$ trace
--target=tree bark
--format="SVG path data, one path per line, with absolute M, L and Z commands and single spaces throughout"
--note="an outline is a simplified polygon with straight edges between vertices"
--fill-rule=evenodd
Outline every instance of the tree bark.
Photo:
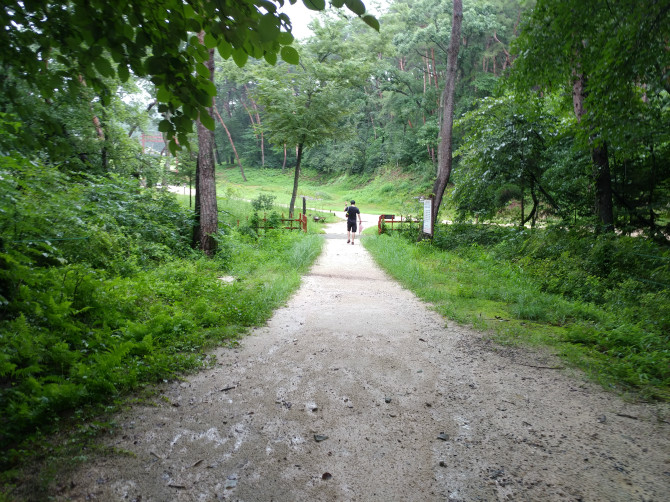
M 197 165 L 198 171 L 196 186 L 196 200 L 197 236 L 199 240 L 199 247 L 206 255 L 211 256 L 216 252 L 216 241 L 213 236 L 218 232 L 218 212 L 216 196 L 215 171 L 213 156 L 214 132 L 207 129 L 199 119 L 197 125 L 198 142 L 199 148 Z M 209 58 L 206 64 L 210 72 L 210 79 L 214 81 L 214 52 L 212 48 L 209 52 Z M 202 44 L 203 42 L 204 32 L 200 32 L 199 37 Z M 211 115 L 214 107 L 210 107 L 207 112 Z
M 244 171 L 231 135 L 229 131 L 217 109 L 213 99 L 214 106 L 213 106 L 212 110 L 214 114 L 224 129 L 228 137 L 236 159 L 239 166 L 242 178 L 246 183 L 247 179 L 244 172 Z
M 194 179 L 195 187 L 194 214 L 195 218 L 195 222 L 193 228 L 193 241 L 192 245 L 195 249 L 200 247 L 200 234 L 201 236 L 200 217 L 201 212 L 200 209 L 200 192 L 199 187 L 200 171 L 200 167 L 199 156 L 196 160 L 196 166 Z M 191 186 L 189 182 L 189 189 L 191 189 Z
M 219 165 L 222 161 L 222 158 L 219 152 L 218 147 L 216 140 L 214 140 L 213 148 L 214 158 L 215 165 Z
M 584 95 L 585 79 L 582 74 L 576 74 L 575 78 L 573 82 L 573 109 L 577 119 L 577 121 L 579 124 L 584 113 L 584 105 L 583 105 L 585 94 Z
M 595 213 L 602 226 L 602 230 L 609 232 L 614 230 L 613 206 L 612 197 L 611 176 L 608 158 L 608 152 L 606 142 L 601 145 L 591 147 L 591 154 L 593 165 L 593 173 L 595 193 Z M 586 90 L 586 77 L 582 74 L 575 71 L 575 79 L 573 83 L 573 107 L 578 123 L 580 123 L 582 116 L 587 112 L 584 108 L 584 101 Z M 592 143 L 595 138 L 591 138 Z
M 287 151 L 286 144 L 284 144 L 284 155 L 282 169 L 282 174 L 284 173 L 286 165 L 287 157 Z
M 153 100 L 147 107 L 145 111 L 148 113 L 157 103 L 157 100 Z M 128 133 L 128 137 L 132 137 L 133 133 L 134 133 L 138 126 L 137 124 L 132 126 Z
M 536 223 L 537 215 L 537 211 L 539 204 L 539 200 L 536 192 L 534 183 L 531 179 L 531 185 L 530 190 L 533 203 L 532 209 L 527 217 L 522 218 L 522 222 L 521 227 L 523 228 L 528 221 L 531 221 L 531 227 L 534 228 Z
M 437 222 L 438 214 L 444 192 L 448 183 L 452 167 L 452 135 L 455 87 L 458 68 L 458 56 L 461 37 L 461 26 L 463 17 L 462 8 L 462 0 L 453 0 L 453 16 L 451 37 L 448 50 L 446 77 L 445 85 L 441 100 L 440 134 L 438 148 L 438 170 L 433 189 L 435 196 L 433 215 L 433 224 Z
M 431 48 L 432 66 L 434 77 L 434 81 L 436 89 L 439 93 L 439 89 L 438 76 L 436 62 L 435 57 L 435 53 L 434 48 Z
M 604 231 L 611 232 L 614 230 L 613 205 L 612 198 L 611 175 L 608 157 L 607 143 L 603 144 L 592 148 L 592 157 L 593 163 L 596 198 L 596 213 Z
M 301 161 L 303 150 L 303 144 L 302 142 L 297 145 L 297 156 L 295 172 L 294 177 L 294 182 L 292 195 L 289 208 L 289 218 L 293 218 L 295 203 L 297 196 L 299 182 L 300 168 Z
M 257 104 L 253 99 L 249 98 L 254 109 L 256 117 L 256 124 L 260 130 L 261 148 L 262 164 L 263 168 L 265 166 L 264 143 L 264 133 L 261 127 L 261 122 Z M 246 93 L 247 91 L 247 96 L 250 94 L 246 85 L 244 86 Z M 252 124 L 254 122 L 252 117 Z
M 257 125 L 260 129 L 261 148 L 262 164 L 263 168 L 265 165 L 264 142 L 264 133 L 262 128 L 261 125 L 260 115 L 256 104 L 252 99 L 252 104 L 254 108 L 256 116 L 256 121 Z

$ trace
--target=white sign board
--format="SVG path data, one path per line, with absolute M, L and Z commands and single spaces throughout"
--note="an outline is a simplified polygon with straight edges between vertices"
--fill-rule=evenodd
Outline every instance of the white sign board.
M 425 199 L 424 202 L 423 227 L 423 232 L 427 234 L 432 235 L 433 234 L 432 223 L 432 199 Z

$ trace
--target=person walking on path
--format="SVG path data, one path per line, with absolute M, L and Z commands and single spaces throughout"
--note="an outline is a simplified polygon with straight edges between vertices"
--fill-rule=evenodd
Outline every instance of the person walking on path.
M 348 236 L 347 244 L 351 243 L 353 246 L 357 228 L 356 216 L 358 215 L 358 221 L 362 228 L 361 214 L 359 210 L 355 205 L 355 201 L 351 199 L 351 205 L 345 207 L 345 213 L 347 217 L 347 238 Z

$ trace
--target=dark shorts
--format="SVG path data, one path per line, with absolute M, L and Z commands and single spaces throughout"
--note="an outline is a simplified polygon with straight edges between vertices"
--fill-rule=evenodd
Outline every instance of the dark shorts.
M 347 223 L 347 231 L 351 231 L 356 232 L 357 230 L 357 225 L 356 221 L 352 221 L 354 222 L 348 220 Z

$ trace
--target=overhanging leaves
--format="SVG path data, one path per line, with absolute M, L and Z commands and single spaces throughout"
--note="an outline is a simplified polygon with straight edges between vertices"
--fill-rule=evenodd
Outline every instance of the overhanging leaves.
M 353 12 L 360 16 L 364 15 L 366 10 L 365 6 L 361 0 L 345 0 L 345 2 L 344 2 L 349 9 Z
M 278 57 L 291 64 L 299 63 L 298 51 L 288 46 L 294 41 L 290 31 L 290 18 L 277 10 L 278 0 L 239 0 L 235 2 L 184 2 L 180 0 L 157 0 L 153 2 L 129 2 L 113 3 L 106 0 L 69 0 L 66 8 L 45 0 L 33 0 L 29 2 L 11 1 L 0 14 L 0 19 L 5 29 L 0 32 L 0 66 L 20 69 L 21 78 L 35 87 L 40 95 L 51 98 L 56 90 L 75 89 L 79 77 L 98 93 L 101 102 L 107 102 L 110 94 L 108 79 L 117 77 L 125 83 L 133 75 L 147 78 L 162 90 L 160 100 L 172 121 L 178 111 L 187 106 L 200 110 L 203 105 L 198 90 L 203 88 L 209 76 L 202 65 L 207 59 L 207 49 L 216 48 L 224 59 L 232 57 L 238 66 L 246 65 L 249 56 L 275 64 Z M 360 0 L 336 1 L 333 6 L 345 5 L 359 16 L 366 10 Z M 310 10 L 323 10 L 326 6 L 326 0 L 303 0 Z M 51 62 L 58 63 L 62 70 L 44 77 L 44 65 L 52 66 Z M 202 46 L 192 34 L 205 31 Z M 373 18 L 367 17 L 363 20 L 373 28 L 379 29 Z
M 281 56 L 284 61 L 290 64 L 298 65 L 300 59 L 299 54 L 295 48 L 288 46 L 286 46 L 281 49 Z
M 309 9 L 311 10 L 320 11 L 325 9 L 325 0 L 303 0 L 303 4 Z
M 367 24 L 374 29 L 379 32 L 380 30 L 380 24 L 378 20 L 373 16 L 368 14 L 362 16 L 362 20 Z

